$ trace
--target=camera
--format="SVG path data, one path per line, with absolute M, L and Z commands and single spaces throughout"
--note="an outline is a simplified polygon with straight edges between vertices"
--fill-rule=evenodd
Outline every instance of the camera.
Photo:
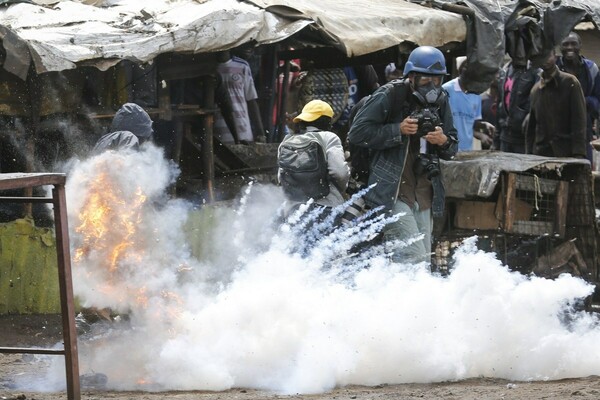
M 440 168 L 440 164 L 438 156 L 430 154 L 419 154 L 415 162 L 414 169 L 415 175 L 419 176 L 425 174 L 429 180 L 431 180 L 439 176 L 441 172 Z
M 409 117 L 418 120 L 418 126 L 417 137 L 422 137 L 430 132 L 434 131 L 436 126 L 441 126 L 441 121 L 439 116 L 437 110 L 429 108 L 421 108 L 423 109 L 416 110 L 411 113 Z

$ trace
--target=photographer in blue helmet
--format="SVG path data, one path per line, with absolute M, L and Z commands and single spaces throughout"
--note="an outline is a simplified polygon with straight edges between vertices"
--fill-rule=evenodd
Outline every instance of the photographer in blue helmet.
M 373 93 L 356 114 L 349 132 L 349 142 L 358 148 L 367 149 L 369 154 L 368 185 L 377 184 L 364 196 L 367 208 L 382 207 L 385 212 L 399 215 L 399 219 L 385 227 L 382 238 L 387 241 L 407 241 L 412 244 L 396 246 L 392 259 L 399 262 L 411 262 L 430 261 L 433 218 L 443 216 L 444 192 L 440 177 L 439 158 L 447 160 L 453 158 L 457 151 L 457 132 L 454 127 L 450 108 L 442 85 L 444 77 L 447 73 L 444 55 L 440 50 L 430 46 L 420 46 L 411 52 L 405 65 L 403 79 L 391 81 Z

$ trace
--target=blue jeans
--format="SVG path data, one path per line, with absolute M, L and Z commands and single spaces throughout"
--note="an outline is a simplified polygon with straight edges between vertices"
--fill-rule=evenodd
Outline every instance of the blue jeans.
M 433 221 L 431 213 L 431 209 L 421 210 L 416 202 L 412 208 L 402 201 L 397 200 L 392 210 L 393 214 L 404 213 L 405 215 L 401 216 L 398 221 L 388 224 L 384 230 L 384 240 L 401 240 L 403 241 L 414 238 L 420 235 L 424 235 L 423 239 L 418 240 L 408 246 L 402 245 L 395 249 L 392 256 L 393 262 L 410 263 L 416 263 L 424 261 L 430 263 L 431 259 L 431 237 L 433 226 Z

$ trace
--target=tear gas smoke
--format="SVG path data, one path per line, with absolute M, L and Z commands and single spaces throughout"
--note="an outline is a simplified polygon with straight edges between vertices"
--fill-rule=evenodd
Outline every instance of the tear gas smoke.
M 109 307 L 125 316 L 104 329 L 80 336 L 80 373 L 101 372 L 108 376 L 108 388 L 134 390 L 223 390 L 234 387 L 269 389 L 283 393 L 315 393 L 350 384 L 364 385 L 444 381 L 484 376 L 517 380 L 557 379 L 600 374 L 600 329 L 594 316 L 573 310 L 572 304 L 591 293 L 592 288 L 582 280 L 565 275 L 553 281 L 509 271 L 494 255 L 477 250 L 474 238 L 466 242 L 457 253 L 453 271 L 447 278 L 430 273 L 425 265 L 402 265 L 389 262 L 384 245 L 360 254 L 349 252 L 357 242 L 371 236 L 386 220 L 362 221 L 363 225 L 332 228 L 329 219 L 321 223 L 307 206 L 280 225 L 275 217 L 284 198 L 277 187 L 260 185 L 248 186 L 235 207 L 206 207 L 199 213 L 188 202 L 165 199 L 165 190 L 175 177 L 175 171 L 156 148 L 149 146 L 139 153 L 107 153 L 75 165 L 67 184 L 71 230 L 81 225 L 80 217 L 99 177 L 103 177 L 103 191 L 116 194 L 111 212 L 137 221 L 132 232 L 115 216 L 101 240 L 92 243 L 81 231 L 72 231 L 73 248 L 89 247 L 74 264 L 74 289 L 83 306 Z M 50 377 L 58 388 L 64 385 L 64 368 L 55 364 Z M 115 258 L 106 252 L 124 241 L 130 244 Z M 195 235 L 204 237 L 200 244 L 186 240 Z M 137 199 L 142 193 L 147 199 L 140 203 Z

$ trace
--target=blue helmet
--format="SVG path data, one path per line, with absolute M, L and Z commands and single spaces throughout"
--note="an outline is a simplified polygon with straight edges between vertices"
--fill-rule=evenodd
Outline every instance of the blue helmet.
M 435 75 L 444 75 L 447 73 L 445 59 L 443 53 L 437 48 L 430 46 L 420 46 L 413 50 L 410 54 L 403 71 L 404 76 L 411 72 L 417 72 Z

